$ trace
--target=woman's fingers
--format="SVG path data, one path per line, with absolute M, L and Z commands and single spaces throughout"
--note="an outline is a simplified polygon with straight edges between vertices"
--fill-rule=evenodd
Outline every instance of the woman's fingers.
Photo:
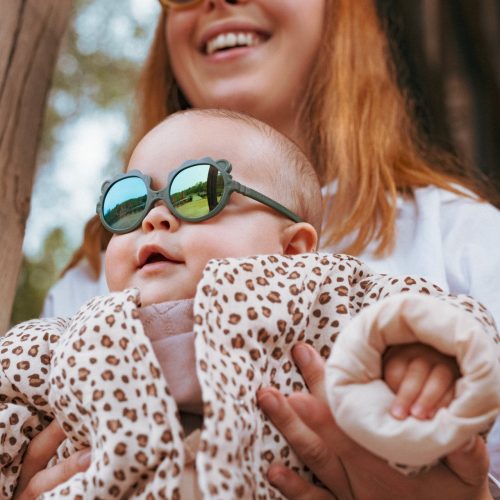
M 314 394 L 295 393 L 286 398 L 274 389 L 262 389 L 258 396 L 263 410 L 283 434 L 299 457 L 323 483 L 333 497 L 342 499 L 367 498 L 374 500 L 385 500 L 389 498 L 418 498 L 424 500 L 442 500 L 444 491 L 447 498 L 458 500 L 469 500 L 473 498 L 488 498 L 487 481 L 488 458 L 483 442 L 474 443 L 473 450 L 462 450 L 448 456 L 446 464 L 442 463 L 434 467 L 428 473 L 413 477 L 406 477 L 390 467 L 386 462 L 355 443 L 338 427 L 325 401 L 323 362 L 320 356 L 307 346 L 297 347 L 293 354 L 308 386 Z M 269 471 L 271 481 L 289 499 L 307 500 L 311 498 L 326 499 L 325 492 L 282 466 L 275 464 Z M 448 401 L 450 396 L 448 391 L 439 403 Z M 271 404 L 265 397 L 270 394 L 275 398 Z
M 446 464 L 451 471 L 464 483 L 474 487 L 484 486 L 487 493 L 487 483 L 485 480 L 489 467 L 489 460 L 485 443 L 481 437 L 477 436 L 470 441 L 470 442 L 460 449 L 450 454 L 446 458 Z M 489 498 L 488 496 L 477 498 Z
M 54 456 L 59 446 L 66 437 L 63 431 L 55 419 L 31 441 L 24 456 L 20 477 L 18 482 L 17 491 L 23 491 L 26 486 L 33 476 L 39 471 L 45 468 L 50 459 Z
M 274 486 L 289 500 L 334 500 L 336 497 L 323 488 L 319 488 L 284 466 L 276 464 L 271 466 L 267 476 L 270 483 Z
M 50 468 L 41 470 L 32 476 L 24 489 L 20 490 L 19 485 L 17 489 L 21 492 L 13 498 L 17 500 L 29 500 L 36 499 L 39 495 L 52 489 L 66 481 L 77 473 L 85 471 L 90 464 L 91 457 L 91 453 L 89 449 L 84 449 L 74 454 Z
M 45 469 L 49 461 L 56 453 L 58 447 L 66 437 L 58 423 L 54 420 L 31 441 L 24 456 L 21 472 L 16 490 L 15 499 L 26 500 L 38 497 L 42 493 L 51 489 L 70 478 L 75 473 L 86 470 L 90 462 L 90 456 L 87 449 L 75 454 L 51 468 Z
M 299 343 L 293 348 L 292 353 L 293 358 L 301 373 L 311 393 L 322 400 L 326 402 L 325 383 L 325 361 L 316 350 L 306 343 Z
M 273 423 L 281 432 L 292 447 L 296 451 L 303 462 L 307 464 L 306 457 L 314 456 L 314 462 L 322 462 L 328 460 L 328 455 L 324 444 L 320 439 L 318 435 L 305 424 L 290 405 L 288 399 L 286 398 L 274 388 L 264 388 L 257 393 L 258 403 L 260 407 Z M 311 467 L 315 473 L 316 471 Z
M 303 463 L 307 465 L 316 476 L 334 493 L 343 498 L 350 496 L 350 487 L 341 464 L 336 454 L 332 452 L 332 446 L 341 446 L 342 439 L 340 433 L 332 432 L 336 427 L 328 406 L 324 402 L 309 394 L 295 393 L 286 398 L 275 389 L 271 388 L 260 389 L 258 396 L 259 405 L 284 436 Z M 326 429 L 330 431 L 324 436 L 320 434 L 320 429 Z

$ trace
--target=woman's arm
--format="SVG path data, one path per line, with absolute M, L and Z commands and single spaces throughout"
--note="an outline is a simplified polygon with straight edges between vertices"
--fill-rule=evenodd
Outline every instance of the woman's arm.
M 54 420 L 30 442 L 24 457 L 23 465 L 14 497 L 14 500 L 27 500 L 36 499 L 39 495 L 52 489 L 67 480 L 75 474 L 86 470 L 90 463 L 90 453 L 88 449 L 81 450 L 50 468 L 46 469 L 46 465 L 56 453 L 58 447 L 66 437 L 58 423 Z
M 468 447 L 449 455 L 444 463 L 417 477 L 407 477 L 388 466 L 386 462 L 367 451 L 347 437 L 337 425 L 327 404 L 324 389 L 324 361 L 316 351 L 306 344 L 299 344 L 294 348 L 293 356 L 312 394 L 297 393 L 286 398 L 273 388 L 262 389 L 258 395 L 260 406 L 287 439 L 301 459 L 323 483 L 326 489 L 320 488 L 306 481 L 282 465 L 274 465 L 269 468 L 268 478 L 288 499 L 299 500 L 339 498 L 371 499 L 404 498 L 434 499 L 439 500 L 445 496 L 449 498 L 469 500 L 474 499 L 489 499 L 487 474 L 488 470 L 488 457 L 484 443 L 479 437 Z

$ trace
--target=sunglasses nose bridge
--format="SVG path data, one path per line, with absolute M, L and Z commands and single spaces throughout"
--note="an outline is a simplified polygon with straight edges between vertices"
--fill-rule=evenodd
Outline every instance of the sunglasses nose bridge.
M 164 189 L 157 191 L 152 191 L 151 196 L 151 207 L 154 207 L 158 201 L 162 201 L 169 209 L 168 194 L 168 187 Z
M 158 203 L 158 202 L 162 202 L 171 217 L 176 218 L 172 210 L 170 201 L 169 196 L 169 186 L 161 190 L 157 191 L 151 191 L 150 197 L 149 208 L 148 212 L 154 209 Z

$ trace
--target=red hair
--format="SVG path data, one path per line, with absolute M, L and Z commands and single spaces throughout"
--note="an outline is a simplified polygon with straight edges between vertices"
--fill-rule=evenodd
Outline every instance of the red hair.
M 374 239 L 378 243 L 376 251 L 379 256 L 391 250 L 394 242 L 397 195 L 410 196 L 415 188 L 432 185 L 457 193 L 461 192 L 458 185 L 479 193 L 479 183 L 467 175 L 453 156 L 433 148 L 419 137 L 407 99 L 398 86 L 387 37 L 382 28 L 373 0 L 327 0 L 321 48 L 304 96 L 300 119 L 305 135 L 306 152 L 312 162 L 323 185 L 336 181 L 336 191 L 327 204 L 328 210 L 324 217 L 324 245 L 335 245 L 353 233 L 354 238 L 348 247 L 339 250 L 357 255 Z M 132 149 L 144 135 L 167 116 L 188 106 L 175 80 L 169 60 L 165 32 L 166 12 L 162 11 L 137 90 L 137 120 L 131 143 Z M 98 274 L 100 269 L 100 252 L 110 240 L 94 217 L 87 225 L 83 244 L 67 267 L 71 267 L 85 255 Z

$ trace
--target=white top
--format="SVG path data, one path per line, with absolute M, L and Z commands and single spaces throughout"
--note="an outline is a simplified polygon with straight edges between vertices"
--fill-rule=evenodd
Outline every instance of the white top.
M 104 272 L 102 272 L 96 281 L 92 269 L 86 259 L 80 261 L 78 265 L 67 272 L 49 291 L 45 299 L 43 310 L 41 314 L 41 318 L 50 317 L 66 317 L 71 316 L 77 312 L 88 300 L 95 296 L 109 294 Z M 104 251 L 101 257 L 101 269 L 104 270 Z
M 487 306 L 500 326 L 500 211 L 488 204 L 474 201 L 435 187 L 426 187 L 415 190 L 415 200 L 399 198 L 396 225 L 396 245 L 391 255 L 376 260 L 369 249 L 358 256 L 377 272 L 394 275 L 409 274 L 423 277 L 454 294 L 463 293 L 470 295 Z M 43 317 L 72 315 L 92 296 L 108 293 L 103 272 L 97 281 L 93 280 L 88 264 L 83 262 L 64 276 L 50 291 L 45 302 Z M 500 478 L 500 420 L 494 432 L 490 433 L 489 446 L 493 472 Z M 321 249 L 335 251 L 335 247 Z

